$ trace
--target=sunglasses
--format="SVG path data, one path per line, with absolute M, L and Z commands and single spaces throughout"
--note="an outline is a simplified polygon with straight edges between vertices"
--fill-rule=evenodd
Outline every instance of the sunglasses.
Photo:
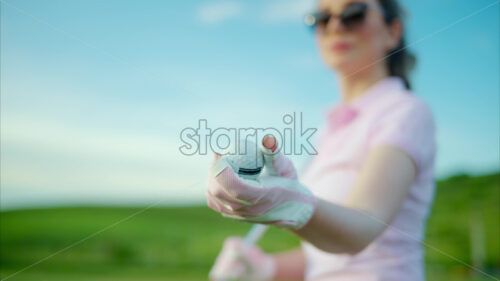
M 366 18 L 367 13 L 369 9 L 373 9 L 379 11 L 385 18 L 385 13 L 380 7 L 372 5 L 368 5 L 368 3 L 362 2 L 355 2 L 348 4 L 340 14 L 341 15 L 333 15 L 332 13 L 325 11 L 321 11 L 314 13 L 308 15 L 304 18 L 305 24 L 313 29 L 320 30 L 325 30 L 329 22 L 333 18 L 339 18 L 341 23 L 345 28 L 349 30 L 353 30 L 358 28 L 362 26 Z

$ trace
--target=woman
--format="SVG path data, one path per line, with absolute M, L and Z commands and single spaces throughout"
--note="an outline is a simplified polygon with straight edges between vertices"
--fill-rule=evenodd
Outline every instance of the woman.
M 220 276 L 248 280 L 416 280 L 424 280 L 422 240 L 424 236 L 425 222 L 434 194 L 433 176 L 435 152 L 434 122 L 431 112 L 426 104 L 410 92 L 408 73 L 413 63 L 413 57 L 403 49 L 404 43 L 402 16 L 396 0 L 320 0 L 319 12 L 306 18 L 307 22 L 315 28 L 320 51 L 324 61 L 337 75 L 342 96 L 339 104 L 332 107 L 325 115 L 327 126 L 323 128 L 317 147 L 317 153 L 298 180 L 304 189 L 291 190 L 287 184 L 263 191 L 242 184 L 226 169 L 220 169 L 210 178 L 207 199 L 210 207 L 226 216 L 245 221 L 275 224 L 301 237 L 302 245 L 297 249 L 272 255 L 266 254 L 255 246 L 244 247 L 240 238 L 227 238 L 210 277 L 217 280 Z M 288 159 L 276 150 L 276 139 L 267 136 L 263 141 L 264 152 L 272 156 L 275 172 L 282 177 L 297 180 L 293 166 Z

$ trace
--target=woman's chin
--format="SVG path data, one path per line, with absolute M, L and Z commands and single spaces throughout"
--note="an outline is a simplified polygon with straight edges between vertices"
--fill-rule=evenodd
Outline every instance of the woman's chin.
M 327 66 L 331 69 L 336 71 L 340 73 L 347 73 L 352 72 L 355 65 L 355 63 L 350 60 L 349 60 L 344 57 L 332 57 L 327 60 Z

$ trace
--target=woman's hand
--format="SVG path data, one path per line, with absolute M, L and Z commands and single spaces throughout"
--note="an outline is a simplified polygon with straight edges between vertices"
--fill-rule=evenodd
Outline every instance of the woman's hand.
M 244 245 L 242 237 L 230 237 L 225 240 L 222 250 L 218 256 L 212 269 L 209 274 L 210 279 L 214 281 L 231 280 L 267 281 L 273 279 L 275 272 L 275 263 L 271 255 L 265 254 L 256 246 L 250 246 Z
M 239 178 L 224 159 L 217 155 L 212 166 L 208 181 L 207 196 L 207 202 L 209 207 L 227 217 L 243 221 L 266 224 L 274 224 L 286 228 L 298 229 L 304 225 L 311 217 L 314 211 L 316 199 L 307 188 L 300 184 L 296 179 L 296 173 L 291 161 L 286 158 L 269 144 L 269 138 L 265 138 L 263 145 L 264 161 L 265 169 L 257 181 L 245 181 Z

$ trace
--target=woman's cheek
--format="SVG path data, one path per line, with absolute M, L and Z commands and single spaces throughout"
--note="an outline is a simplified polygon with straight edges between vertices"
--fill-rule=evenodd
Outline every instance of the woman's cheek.
M 365 52 L 365 57 L 367 61 L 374 61 L 381 58 L 385 55 L 384 46 L 385 42 L 381 30 L 383 26 L 371 19 L 365 26 L 361 31 L 360 29 L 360 35 L 358 39 L 362 41 L 362 46 L 364 46 Z
M 378 52 L 379 47 L 377 42 L 377 38 L 373 38 L 373 34 L 367 33 L 361 33 L 356 43 L 356 55 L 358 63 L 365 65 L 373 62 L 377 60 L 379 51 Z
M 322 59 L 329 67 L 334 68 L 338 66 L 338 58 L 331 50 L 328 45 L 326 41 L 319 41 L 319 47 Z

